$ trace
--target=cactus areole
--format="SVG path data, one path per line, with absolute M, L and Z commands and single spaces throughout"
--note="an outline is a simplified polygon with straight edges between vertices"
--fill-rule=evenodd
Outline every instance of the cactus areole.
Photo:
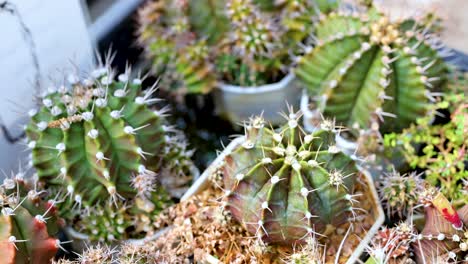
M 277 130 L 272 130 L 265 126 L 262 118 L 254 118 L 245 127 L 246 133 L 244 143 L 225 158 L 224 173 L 226 205 L 234 217 L 251 233 L 262 238 L 265 242 L 287 245 L 304 242 L 310 236 L 321 238 L 344 223 L 355 220 L 354 196 L 359 195 L 354 193 L 356 179 L 360 173 L 354 160 L 342 152 L 335 144 L 335 128 L 333 123 L 326 121 L 322 124 L 322 129 L 307 135 L 298 124 L 299 114 L 290 114 L 286 125 Z
M 316 100 L 320 111 L 327 117 L 335 117 L 337 122 L 348 127 L 365 129 L 380 123 L 382 132 L 397 131 L 407 127 L 419 117 L 425 116 L 429 110 L 430 104 L 445 85 L 447 68 L 437 50 L 441 48 L 441 44 L 426 27 L 411 20 L 393 22 L 387 17 L 372 8 L 364 14 L 335 12 L 322 16 L 316 28 L 316 46 L 305 49 L 305 54 L 298 59 L 297 75 L 307 86 L 309 94 Z

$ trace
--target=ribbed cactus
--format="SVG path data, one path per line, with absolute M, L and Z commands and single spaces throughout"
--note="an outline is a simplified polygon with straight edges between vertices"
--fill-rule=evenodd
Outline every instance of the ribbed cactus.
M 167 124 L 164 117 L 168 109 L 153 110 L 148 106 L 159 100 L 151 97 L 157 87 L 142 91 L 141 79 L 131 79 L 129 70 L 118 76 L 118 80 L 114 82 L 114 74 L 110 68 L 104 67 L 96 70 L 86 79 L 80 79 L 73 75 L 69 78 L 69 86 L 62 86 L 58 89 L 52 89 L 42 99 L 40 109 L 29 112 L 32 120 L 26 129 L 29 140 L 28 145 L 32 152 L 32 164 L 36 169 L 39 182 L 54 193 L 63 195 L 64 202 L 60 205 L 60 211 L 64 218 L 71 221 L 77 216 L 82 216 L 81 209 L 85 210 L 95 206 L 101 206 L 107 202 L 119 207 L 124 201 L 129 208 L 133 204 L 143 211 L 157 212 L 169 201 L 168 192 L 159 186 L 163 180 L 157 177 L 165 177 L 164 182 L 177 181 L 191 175 L 192 164 L 189 158 L 191 154 L 179 132 Z
M 0 219 L 0 262 L 5 264 L 24 263 L 49 263 L 55 255 L 60 247 L 60 241 L 54 237 L 58 233 L 56 201 L 44 201 L 45 192 L 32 189 L 24 180 L 22 173 L 18 173 L 14 178 L 6 178 L 0 186 L 0 206 L 1 210 Z
M 326 117 L 335 117 L 338 123 L 355 128 L 368 128 L 375 124 L 381 124 L 381 132 L 397 131 L 408 126 L 418 118 L 427 114 L 430 103 L 445 84 L 446 76 L 446 66 L 436 50 L 441 45 L 427 30 L 424 25 L 420 25 L 413 21 L 392 21 L 384 15 L 371 8 L 365 13 L 359 14 L 355 13 L 335 12 L 320 17 L 320 21 L 316 26 L 316 46 L 305 49 L 305 54 L 298 59 L 296 74 L 307 85 L 308 93 L 317 100 L 318 108 Z
M 336 227 L 353 220 L 355 215 L 355 198 L 354 187 L 357 179 L 361 173 L 357 167 L 355 161 L 341 151 L 334 143 L 336 129 L 331 121 L 324 122 L 321 129 L 311 134 L 306 134 L 298 124 L 300 115 L 292 113 L 288 116 L 286 125 L 276 130 L 268 128 L 261 117 L 253 118 L 245 127 L 245 142 L 225 158 L 224 172 L 227 206 L 233 216 L 237 220 L 251 233 L 261 237 L 265 242 L 291 245 L 297 242 L 304 242 L 309 235 L 315 235 L 319 238 Z

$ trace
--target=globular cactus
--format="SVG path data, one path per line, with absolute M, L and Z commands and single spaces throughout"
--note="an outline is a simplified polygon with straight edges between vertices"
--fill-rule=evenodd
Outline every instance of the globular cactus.
M 61 215 L 67 220 L 71 222 L 82 214 L 82 209 L 86 210 L 95 206 L 103 206 L 108 201 L 115 206 L 120 207 L 124 201 L 128 207 L 134 205 L 142 211 L 148 211 L 155 214 L 169 203 L 168 193 L 172 190 L 161 188 L 161 177 L 165 177 L 165 181 L 169 183 L 184 179 L 186 185 L 191 175 L 192 164 L 190 160 L 191 151 L 187 150 L 181 134 L 167 123 L 164 117 L 168 109 L 153 110 L 148 106 L 159 100 L 151 97 L 156 90 L 155 86 L 143 92 L 141 79 L 130 79 L 130 72 L 126 71 L 115 80 L 113 71 L 106 66 L 95 70 L 87 79 L 79 79 L 73 74 L 69 79 L 69 86 L 62 86 L 58 89 L 51 89 L 42 99 L 42 103 L 39 109 L 30 111 L 31 121 L 27 127 L 28 145 L 32 152 L 32 165 L 35 167 L 40 184 L 55 194 L 61 194 L 64 201 L 59 205 Z
M 224 175 L 226 205 L 234 217 L 250 233 L 261 237 L 265 242 L 289 245 L 296 243 L 304 243 L 307 236 L 314 235 L 318 238 L 339 226 L 355 219 L 357 197 L 361 193 L 355 193 L 354 189 L 361 172 L 352 158 L 344 153 L 335 145 L 335 133 L 338 129 L 329 121 L 322 123 L 322 129 L 307 135 L 298 124 L 301 115 L 292 113 L 287 118 L 286 124 L 277 130 L 268 128 L 261 117 L 254 118 L 245 125 L 245 138 L 243 144 L 234 150 L 225 158 Z
M 306 83 L 309 95 L 317 100 L 318 109 L 327 117 L 335 117 L 337 122 L 348 127 L 367 129 L 374 125 L 380 125 L 381 132 L 398 131 L 408 126 L 418 118 L 426 115 L 434 98 L 445 85 L 447 68 L 437 50 L 441 45 L 425 27 L 412 20 L 392 21 L 386 16 L 371 8 L 365 13 L 332 12 L 325 16 L 320 16 L 320 21 L 316 26 L 315 47 L 305 48 L 305 54 L 297 59 L 296 75 Z
M 396 214 L 400 217 L 407 216 L 418 202 L 419 196 L 418 191 L 420 191 L 419 187 L 423 184 L 423 180 L 415 172 L 403 175 L 395 171 L 386 174 L 381 180 L 379 188 L 379 194 L 387 211 L 387 216 L 392 216 Z
M 1 263 L 9 264 L 20 263 L 49 263 L 56 254 L 59 248 L 61 248 L 59 240 L 55 238 L 58 232 L 58 223 L 56 201 L 52 200 L 48 201 L 44 200 L 44 196 L 47 195 L 44 191 L 37 191 L 28 184 L 23 177 L 23 173 L 19 172 L 15 177 L 5 179 L 0 187 L 0 206 L 1 210 L 0 219 L 0 253 Z

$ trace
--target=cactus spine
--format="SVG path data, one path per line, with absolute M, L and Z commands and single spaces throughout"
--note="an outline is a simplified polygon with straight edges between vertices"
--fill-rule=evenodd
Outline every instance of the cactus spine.
M 57 210 L 55 206 L 57 202 L 52 200 L 48 201 L 44 201 L 45 192 L 39 192 L 32 188 L 25 182 L 22 171 L 14 177 L 5 179 L 3 183 L 0 187 L 0 206 L 1 210 L 0 219 L 0 254 L 2 263 L 8 264 L 21 263 L 49 263 L 55 255 L 60 247 L 60 241 L 54 238 L 58 231 L 57 218 L 56 214 Z
M 297 242 L 303 243 L 309 235 L 317 235 L 318 238 L 332 229 L 355 218 L 355 201 L 354 184 L 360 173 L 354 160 L 339 150 L 334 141 L 336 129 L 332 122 L 324 122 L 322 129 L 312 134 L 305 134 L 298 124 L 300 115 L 291 113 L 287 119 L 286 125 L 275 131 L 266 127 L 262 118 L 258 117 L 251 120 L 245 127 L 246 132 L 244 143 L 225 158 L 224 175 L 227 205 L 233 216 L 237 220 L 251 233 L 261 237 L 265 242 L 291 245 Z
M 356 128 L 369 128 L 374 124 L 380 123 L 382 132 L 398 131 L 408 126 L 418 118 L 426 115 L 437 91 L 445 87 L 446 73 L 446 66 L 436 50 L 440 43 L 425 29 L 424 25 L 419 25 L 414 21 L 403 21 L 391 22 L 388 17 L 370 8 L 368 12 L 362 14 L 338 12 L 333 12 L 326 16 L 322 16 L 316 28 L 316 47 L 307 48 L 304 55 L 298 59 L 297 74 L 307 86 L 309 95 L 318 99 L 319 110 L 326 116 L 335 117 L 340 124 Z
M 183 178 L 190 176 L 191 163 L 190 158 L 191 152 L 187 150 L 180 133 L 168 125 L 164 119 L 167 109 L 153 111 L 147 106 L 159 100 L 151 97 L 157 87 L 142 91 L 142 79 L 130 79 L 129 69 L 115 80 L 113 71 L 106 66 L 96 70 L 87 79 L 79 79 L 74 74 L 69 77 L 69 86 L 62 86 L 58 89 L 51 89 L 42 99 L 41 108 L 30 112 L 32 120 L 26 130 L 29 140 L 28 145 L 32 151 L 32 164 L 36 168 L 38 180 L 55 194 L 62 194 L 64 201 L 60 206 L 60 212 L 66 220 L 73 221 L 75 217 L 82 215 L 82 209 L 105 206 L 107 201 L 116 207 L 136 205 L 141 213 L 145 212 L 153 214 L 165 207 L 170 201 L 167 191 L 161 188 L 157 173 L 164 172 L 164 177 Z

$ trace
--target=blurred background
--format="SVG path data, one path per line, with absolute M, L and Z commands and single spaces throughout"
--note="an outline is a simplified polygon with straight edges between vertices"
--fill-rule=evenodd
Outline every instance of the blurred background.
M 48 86 L 61 82 L 51 76 L 65 77 L 61 72 L 72 69 L 89 70 L 95 62 L 95 54 L 104 53 L 111 49 L 118 52 L 113 64 L 120 71 L 124 68 L 127 61 L 134 65 L 134 69 L 143 69 L 144 65 L 140 60 L 142 51 L 135 46 L 135 12 L 144 1 L 140 0 L 10 0 L 7 5 L 4 0 L 0 0 L 0 6 L 4 7 L 0 12 L 0 33 L 2 37 L 0 43 L 0 123 L 6 127 L 14 139 L 22 134 L 22 127 L 27 121 L 27 111 L 33 107 L 34 95 L 39 87 L 46 90 Z M 467 68 L 464 53 L 468 53 L 468 16 L 464 13 L 468 8 L 468 1 L 452 0 L 376 0 L 382 8 L 396 16 L 404 16 L 413 15 L 423 11 L 436 11 L 444 20 L 443 25 L 446 29 L 443 38 L 449 47 L 456 49 L 458 64 Z M 185 98 L 188 106 L 172 105 L 176 110 L 184 114 L 183 118 L 176 114 L 174 118 L 179 127 L 185 130 L 192 130 L 196 135 L 191 138 L 192 142 L 198 140 L 217 143 L 206 148 L 221 148 L 221 142 L 227 142 L 227 135 L 233 132 L 232 128 L 222 122 L 213 127 L 211 117 L 205 118 L 192 129 L 190 122 L 183 122 L 177 119 L 196 120 L 200 113 L 208 114 L 213 111 L 209 103 L 202 109 L 191 112 L 190 108 L 197 109 L 198 98 Z M 6 131 L 0 131 L 0 168 L 7 173 L 17 168 L 21 157 L 28 155 L 24 142 L 10 143 Z M 200 157 L 202 166 L 210 158 Z

